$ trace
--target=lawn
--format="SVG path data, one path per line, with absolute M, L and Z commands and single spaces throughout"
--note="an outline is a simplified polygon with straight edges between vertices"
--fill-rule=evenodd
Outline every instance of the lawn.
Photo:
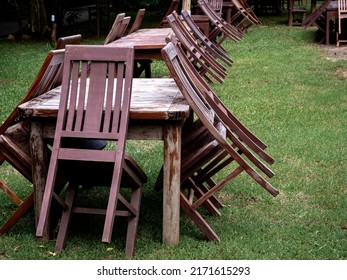
M 161 241 L 161 225 L 162 193 L 152 189 L 160 168 L 163 148 L 161 142 L 130 142 L 128 149 L 148 175 L 149 179 L 144 192 L 135 258 L 141 260 L 236 259 L 243 260 L 284 259 L 347 260 L 347 171 L 345 162 L 347 133 L 347 84 L 346 80 L 347 62 L 343 60 L 329 60 L 315 40 L 316 29 L 289 28 L 281 18 L 269 17 L 263 19 L 264 26 L 252 27 L 239 43 L 228 41 L 223 45 L 234 60 L 234 65 L 228 68 L 228 76 L 224 84 L 213 84 L 214 90 L 236 116 L 268 145 L 268 151 L 276 161 L 271 167 L 277 174 L 268 181 L 281 192 L 275 199 L 253 182 L 244 172 L 217 194 L 225 205 L 220 216 L 206 217 L 209 223 L 220 236 L 220 243 L 206 241 L 201 232 L 182 213 L 181 220 L 181 238 L 178 246 L 166 246 Z M 55 241 L 41 242 L 35 238 L 33 210 L 31 211 L 7 234 L 0 237 L 0 259 L 94 259 L 124 259 L 124 234 L 119 228 L 115 229 L 114 240 L 110 245 L 102 245 L 100 221 L 76 220 L 76 226 L 71 228 L 65 250 L 58 254 L 53 253 Z M 26 91 L 37 72 L 47 52 L 53 47 L 47 42 L 27 42 L 15 43 L 0 41 L 0 123 L 4 120 Z M 0 169 L 0 177 L 24 197 L 32 191 L 32 185 L 7 165 L 3 164 Z M 0 224 L 4 223 L 15 207 L 6 195 L 0 192 Z M 163 62 L 154 62 L 153 77 L 167 76 L 168 72 Z M 102 40 L 89 39 L 82 42 L 89 44 L 96 43 L 101 44 Z

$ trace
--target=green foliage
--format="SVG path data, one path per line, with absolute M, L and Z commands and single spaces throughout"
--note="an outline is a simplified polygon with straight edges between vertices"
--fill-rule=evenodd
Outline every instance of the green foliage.
M 127 149 L 137 160 L 149 177 L 142 199 L 142 209 L 135 258 L 141 259 L 347 259 L 347 197 L 346 192 L 347 182 L 345 160 L 347 132 L 346 76 L 339 74 L 347 71 L 346 61 L 329 61 L 314 40 L 316 30 L 304 30 L 300 28 L 291 28 L 277 23 L 275 18 L 266 18 L 262 27 L 252 27 L 240 43 L 226 42 L 224 46 L 235 62 L 228 70 L 229 74 L 224 84 L 214 84 L 213 87 L 225 104 L 257 135 L 268 144 L 268 152 L 277 160 L 272 167 L 276 174 L 270 181 L 281 193 L 274 199 L 243 173 L 218 194 L 225 205 L 220 216 L 207 217 L 208 222 L 220 236 L 221 243 L 207 242 L 200 231 L 182 213 L 181 220 L 181 240 L 178 246 L 166 246 L 161 242 L 162 218 L 162 193 L 152 190 L 162 162 L 162 143 L 150 141 L 130 142 Z M 122 222 L 117 219 L 114 240 L 108 247 L 100 242 L 101 231 L 100 220 L 75 220 L 76 226 L 71 228 L 65 251 L 54 255 L 54 240 L 44 243 L 35 239 L 33 212 L 29 212 L 7 235 L 0 237 L 0 259 L 124 259 L 124 235 L 122 231 Z M 50 46 L 43 43 L 32 43 L 18 44 L 0 43 L 0 122 L 2 122 L 29 86 Z M 32 190 L 32 186 L 6 164 L 0 167 L 0 177 L 25 196 Z M 4 222 L 14 207 L 7 197 L 0 191 L 0 225 Z M 163 62 L 154 62 L 154 77 L 168 76 L 168 72 Z

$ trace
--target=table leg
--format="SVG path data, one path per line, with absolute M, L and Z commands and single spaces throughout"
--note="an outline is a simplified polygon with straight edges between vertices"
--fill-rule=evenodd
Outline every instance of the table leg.
M 163 191 L 163 242 L 170 245 L 175 245 L 179 243 L 179 230 L 180 208 L 180 180 L 181 158 L 181 142 L 182 122 L 172 122 L 165 125 L 163 130 L 164 146 L 164 168 Z
M 330 18 L 331 16 L 329 12 L 327 12 L 326 15 L 326 35 L 325 33 L 326 37 L 326 45 L 329 45 L 330 43 Z
M 35 225 L 37 225 L 40 213 L 42 200 L 44 192 L 45 187 L 46 175 L 48 170 L 47 161 L 48 160 L 47 149 L 43 139 L 42 124 L 39 122 L 31 121 L 31 127 L 30 142 L 32 165 L 32 177 L 34 189 L 34 201 L 35 221 Z M 45 240 L 49 240 L 49 226 L 47 223 L 42 237 Z

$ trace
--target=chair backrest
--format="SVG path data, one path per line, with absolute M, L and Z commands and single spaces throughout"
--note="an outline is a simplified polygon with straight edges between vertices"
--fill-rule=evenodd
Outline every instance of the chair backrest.
M 132 82 L 134 52 L 133 48 L 118 48 L 102 46 L 71 46 L 66 49 L 61 98 L 56 130 L 57 131 L 56 138 L 64 137 L 113 140 L 123 140 L 123 146 L 126 138 Z
M 232 22 L 234 18 L 235 20 L 241 15 L 242 17 L 247 19 L 251 23 L 255 25 L 261 24 L 258 18 L 253 16 L 255 15 L 254 14 L 249 12 L 249 10 L 247 10 L 241 1 L 237 0 L 231 0 L 232 4 L 233 4 L 234 8 L 237 12 L 235 16 L 233 16 L 232 20 Z
M 172 0 L 169 7 L 164 16 L 159 24 L 159 27 L 161 27 L 165 26 L 167 16 L 171 14 L 174 11 L 176 11 L 180 3 L 180 0 Z
M 190 105 L 197 116 L 208 130 L 223 148 L 239 165 L 238 171 L 236 173 L 244 170 L 259 184 L 271 194 L 275 197 L 279 192 L 253 168 L 241 155 L 243 153 L 247 154 L 248 159 L 250 153 L 247 148 L 242 145 L 235 137 L 232 137 L 233 133 L 224 123 L 212 106 L 205 100 L 203 95 L 199 93 L 200 89 L 196 86 L 195 81 L 190 80 L 186 72 L 185 68 L 176 51 L 175 47 L 172 43 L 168 43 L 162 50 L 163 57 L 169 69 L 171 74 L 180 90 Z M 216 127 L 216 123 L 224 124 L 228 137 L 232 142 L 227 141 L 221 134 L 220 130 Z M 258 162 L 254 161 L 253 164 L 258 164 Z M 236 147 L 241 150 L 237 152 Z
M 228 65 L 231 66 L 233 62 L 226 53 L 225 50 L 218 46 L 207 37 L 200 29 L 196 24 L 190 15 L 187 10 L 181 10 L 181 15 L 185 22 L 184 24 L 188 27 L 189 27 L 191 33 L 192 33 L 196 40 L 198 40 L 200 44 L 204 46 L 208 52 L 210 52 L 212 56 L 219 58 L 223 61 Z
M 272 164 L 274 161 L 264 150 L 267 146 L 263 142 L 241 123 L 238 119 L 223 103 L 214 92 L 212 88 L 206 82 L 197 72 L 194 66 L 191 64 L 182 48 L 174 43 L 174 36 L 167 37 L 167 42 L 173 42 L 173 45 L 175 45 L 177 54 L 181 62 L 185 69 L 187 75 L 197 88 L 199 88 L 199 92 L 204 96 L 204 99 L 208 101 L 215 110 L 227 126 L 248 146 L 256 153 L 268 163 Z
M 82 39 L 82 35 L 81 34 L 77 34 L 75 35 L 68 36 L 64 37 L 61 37 L 57 40 L 56 49 L 64 49 L 66 45 L 71 44 L 80 44 Z
M 9 116 L 1 126 L 0 129 L 0 135 L 4 133 L 10 125 L 18 121 L 19 116 L 18 113 L 18 106 L 23 103 L 61 84 L 61 74 L 63 66 L 64 54 L 64 50 L 51 50 L 47 55 L 37 75 L 25 95 L 14 109 Z
M 132 82 L 134 62 L 134 48 L 117 48 L 106 46 L 78 46 L 68 45 L 65 50 L 63 77 L 59 107 L 53 146 L 46 183 L 46 190 L 42 202 L 42 206 L 36 234 L 42 237 L 44 226 L 48 217 L 52 198 L 55 179 L 59 160 L 69 160 L 95 162 L 105 162 L 114 163 L 112 174 L 111 191 L 113 195 L 119 190 L 124 164 L 124 154 L 127 135 L 132 87 Z M 113 149 L 97 150 L 68 144 L 77 139 L 79 142 L 85 139 L 89 141 L 108 140 L 113 142 Z M 106 220 L 110 230 L 114 223 L 109 221 L 114 219 L 115 202 L 110 198 L 113 204 L 112 209 L 107 209 Z
M 218 14 L 214 11 L 208 3 L 207 0 L 198 0 L 197 2 L 199 6 L 203 12 L 209 19 L 211 23 L 218 31 L 223 33 L 228 37 L 237 42 L 242 38 L 243 34 L 243 33 L 234 26 L 229 24 Z
M 104 44 L 107 44 L 119 38 L 120 31 L 122 24 L 122 22 L 125 17 L 125 13 L 120 13 L 119 15 L 118 13 L 111 28 L 108 34 L 105 39 Z
M 129 34 L 130 34 L 138 30 L 140 27 L 142 23 L 145 13 L 145 9 L 139 9 L 135 18 L 134 22 L 131 27 L 128 33 Z
M 223 82 L 227 74 L 225 66 L 223 66 L 203 48 L 199 46 L 190 32 L 185 25 L 182 24 L 181 20 L 176 12 L 174 12 L 167 16 L 167 20 L 174 33 L 177 37 L 179 41 L 184 47 L 189 54 L 195 65 L 200 68 L 200 74 L 206 77 L 210 81 L 215 80 L 219 82 Z

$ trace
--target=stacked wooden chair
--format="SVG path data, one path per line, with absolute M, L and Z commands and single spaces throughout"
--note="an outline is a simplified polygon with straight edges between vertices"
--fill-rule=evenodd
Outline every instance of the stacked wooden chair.
M 7 162 L 12 166 L 30 182 L 32 182 L 32 169 L 29 143 L 30 131 L 30 124 L 27 120 L 23 120 L 18 113 L 18 106 L 23 103 L 28 101 L 37 96 L 52 89 L 61 84 L 64 53 L 65 44 L 79 44 L 81 41 L 81 34 L 58 38 L 56 50 L 49 51 L 38 73 L 25 95 L 0 127 L 0 164 Z M 0 187 L 14 202 L 18 207 L 0 229 L 0 234 L 4 234 L 8 232 L 28 210 L 32 207 L 34 198 L 33 191 L 26 199 L 21 199 L 12 188 L 0 179 Z
M 218 208 L 222 207 L 215 194 L 243 171 L 245 172 L 272 195 L 276 196 L 278 192 L 264 177 L 271 177 L 275 174 L 265 165 L 274 163 L 273 158 L 265 152 L 267 146 L 240 122 L 234 114 L 228 110 L 218 98 L 208 83 L 195 69 L 180 44 L 176 44 L 171 41 L 162 51 L 164 59 L 172 75 L 181 91 L 195 112 L 197 119 L 193 125 L 187 128 L 183 138 L 181 175 L 182 189 L 180 196 L 181 208 L 186 214 L 200 229 L 209 240 L 219 240 L 218 236 L 208 223 L 199 209 L 201 205 L 211 214 L 219 214 Z M 231 170 L 228 175 L 219 180 L 216 175 L 223 170 Z
M 198 0 L 197 2 L 199 6 L 202 11 L 209 19 L 213 28 L 209 35 L 210 40 L 217 42 L 218 46 L 222 44 L 226 38 L 228 38 L 238 43 L 244 35 L 244 31 L 235 26 L 230 24 L 223 19 L 209 4 L 207 0 Z
M 104 46 L 68 46 L 65 53 L 61 96 L 54 140 L 45 189 L 36 234 L 38 238 L 42 236 L 51 208 L 53 198 L 61 205 L 63 210 L 56 245 L 56 251 L 62 250 L 66 240 L 72 213 L 101 215 L 105 216 L 102 242 L 110 243 L 116 217 L 125 217 L 128 222 L 126 238 L 126 255 L 131 258 L 134 254 L 140 207 L 142 187 L 147 178 L 141 169 L 131 157 L 125 153 L 129 117 L 133 72 L 134 48 L 115 48 Z M 75 198 L 80 190 L 80 186 L 87 192 L 90 187 L 108 187 L 107 206 L 78 205 Z M 57 173 L 61 169 L 66 170 L 66 175 L 69 182 L 66 191 L 65 202 L 59 195 L 55 188 Z M 90 141 L 108 141 L 109 145 L 107 149 L 98 150 L 72 145 L 75 140 L 80 141 L 84 139 Z
M 336 39 L 336 43 L 338 47 L 341 42 L 347 43 L 347 27 L 346 27 L 344 27 L 346 29 L 343 29 L 343 23 L 347 24 L 347 0 L 338 0 L 338 9 L 337 24 Z M 344 34 L 346 38 L 342 39 L 340 35 Z
M 226 65 L 231 66 L 233 63 L 233 61 L 226 52 L 225 50 L 210 40 L 199 28 L 195 23 L 191 17 L 187 10 L 182 10 L 181 13 L 181 20 L 182 20 L 185 27 L 189 28 L 190 33 L 193 35 L 197 43 L 201 46 L 215 58 L 220 60 L 226 64 Z
M 132 17 L 125 17 L 125 13 L 120 13 L 119 15 L 118 13 L 111 28 L 108 34 L 105 39 L 104 44 L 105 45 L 110 43 L 120 38 L 124 35 L 127 28 L 130 22 L 131 18 Z
M 203 48 L 198 44 L 193 36 L 190 32 L 188 28 L 182 22 L 179 16 L 176 12 L 174 12 L 167 16 L 167 20 L 173 31 L 173 32 L 177 37 L 179 41 L 184 47 L 189 56 L 189 58 L 198 70 L 200 74 L 204 76 L 208 81 L 214 81 L 223 82 L 227 74 L 226 69 L 223 65 L 216 60 L 207 50 Z
M 152 60 L 146 59 L 148 60 L 135 60 L 134 69 L 134 76 L 135 78 L 140 77 L 143 72 L 145 73 L 145 77 L 147 78 L 151 78 L 151 66 Z M 141 26 L 145 13 L 146 9 L 139 9 L 137 13 L 134 21 L 128 33 L 129 34 L 131 34 L 139 30 Z
M 244 31 L 248 29 L 249 26 L 254 25 L 260 25 L 261 23 L 259 19 L 258 18 L 249 7 L 245 6 L 245 1 L 235 0 L 231 0 L 231 1 L 233 5 L 233 15 L 231 18 L 230 23 L 234 25 L 239 28 L 239 29 Z

